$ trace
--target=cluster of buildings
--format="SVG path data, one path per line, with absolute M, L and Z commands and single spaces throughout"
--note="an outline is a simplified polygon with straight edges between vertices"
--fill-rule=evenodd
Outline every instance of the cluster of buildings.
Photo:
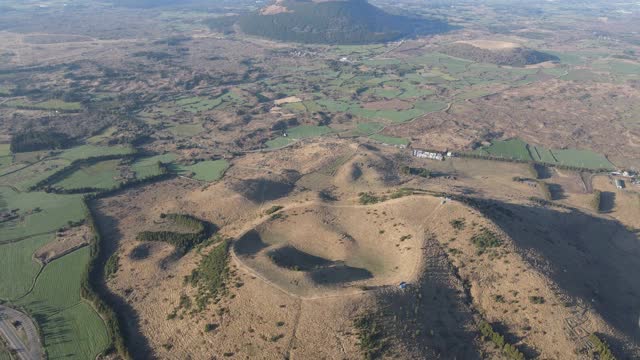
M 640 186 L 640 175 L 638 172 L 631 170 L 625 170 L 621 171 L 614 171 L 610 173 L 610 175 L 628 178 L 632 185 Z M 621 179 L 616 179 L 615 184 L 618 189 L 625 189 L 625 181 Z
M 423 158 L 441 161 L 445 160 L 446 157 L 453 157 L 453 153 L 449 151 L 449 152 L 428 151 L 426 150 L 413 149 L 411 154 L 415 157 L 419 158 Z

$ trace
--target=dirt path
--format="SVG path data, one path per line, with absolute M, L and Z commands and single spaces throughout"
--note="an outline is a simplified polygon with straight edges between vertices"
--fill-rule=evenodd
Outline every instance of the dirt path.
M 9 349 L 15 351 L 16 357 L 23 360 L 38 360 L 44 358 L 44 353 L 37 330 L 31 319 L 23 313 L 8 307 L 0 305 L 0 333 L 9 345 Z M 13 323 L 17 321 L 21 323 L 20 327 L 23 329 L 27 339 L 25 343 Z

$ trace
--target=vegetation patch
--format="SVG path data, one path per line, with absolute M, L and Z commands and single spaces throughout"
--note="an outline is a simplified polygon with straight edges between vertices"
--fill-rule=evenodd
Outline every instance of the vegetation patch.
M 592 349 L 593 355 L 597 355 L 597 358 L 601 360 L 616 360 L 616 358 L 613 354 L 608 344 L 603 340 L 596 334 L 590 334 L 589 339 L 594 346 L 593 351 Z
M 22 100 L 11 100 L 4 103 L 3 106 L 21 109 L 34 110 L 48 110 L 64 112 L 78 112 L 82 110 L 82 105 L 78 102 L 67 102 L 60 100 L 50 100 L 39 102 L 33 102 Z
M 228 253 L 230 242 L 229 240 L 224 240 L 202 258 L 197 268 L 193 270 L 191 274 L 185 277 L 185 281 L 197 289 L 196 300 L 196 304 L 199 310 L 205 309 L 211 299 L 216 297 L 226 291 L 226 283 L 229 276 L 228 261 Z
M 498 347 L 507 358 L 513 360 L 524 360 L 525 358 L 524 354 L 518 350 L 515 346 L 506 342 L 503 335 L 495 331 L 489 323 L 483 320 L 479 325 L 479 329 L 484 339 L 493 342 L 496 347 Z
M 201 243 L 209 238 L 217 229 L 214 225 L 186 214 L 165 214 L 164 219 L 177 225 L 187 229 L 191 232 L 159 231 L 146 231 L 138 233 L 136 239 L 140 241 L 155 241 L 166 242 L 174 246 L 178 255 L 182 255 L 186 253 L 196 245 Z
M 201 161 L 191 165 L 172 165 L 172 169 L 176 171 L 180 175 L 187 176 L 200 181 L 211 182 L 219 180 L 223 176 L 229 165 L 228 161 L 221 159 L 219 160 L 213 160 Z
M 371 359 L 380 358 L 384 353 L 387 347 L 387 342 L 383 333 L 382 328 L 375 316 L 375 314 L 366 314 L 357 318 L 354 322 L 354 326 L 358 333 L 358 345 L 363 354 L 366 359 Z
M 476 246 L 478 255 L 481 255 L 489 249 L 498 247 L 502 245 L 502 241 L 498 235 L 492 231 L 486 228 L 482 228 L 480 232 L 476 234 L 471 238 L 471 242 Z
M 359 200 L 360 204 L 365 205 L 375 204 L 386 200 L 386 197 L 382 196 L 382 197 L 377 196 L 372 193 L 368 192 L 367 193 L 363 192 L 359 194 Z

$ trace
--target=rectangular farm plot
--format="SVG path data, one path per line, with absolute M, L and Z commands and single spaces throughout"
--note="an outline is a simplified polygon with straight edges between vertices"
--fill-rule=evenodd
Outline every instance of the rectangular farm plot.
M 270 140 L 265 143 L 268 147 L 274 149 L 283 147 L 288 145 L 294 142 L 295 140 L 291 138 L 287 137 L 283 137 L 281 136 L 274 139 Z
M 301 125 L 300 126 L 294 127 L 287 130 L 288 136 L 295 139 L 300 139 L 321 136 L 332 132 L 333 130 L 326 126 Z
M 62 180 L 53 185 L 65 189 L 93 188 L 102 189 L 110 189 L 119 185 L 122 181 L 120 173 L 120 160 L 109 160 L 86 166 L 80 168 Z
M 222 160 L 215 160 L 203 161 L 190 165 L 175 165 L 175 169 L 180 175 L 187 176 L 200 181 L 212 182 L 221 179 L 230 164 L 225 160 L 221 159 Z

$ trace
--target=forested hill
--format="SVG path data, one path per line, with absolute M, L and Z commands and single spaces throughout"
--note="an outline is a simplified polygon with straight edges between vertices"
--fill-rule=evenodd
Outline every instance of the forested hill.
M 330 1 L 324 2 L 306 2 L 286 0 L 277 3 L 287 10 L 271 14 L 257 12 L 237 17 L 235 21 L 245 33 L 282 41 L 308 43 L 343 44 L 362 44 L 391 41 L 408 36 L 438 33 L 447 31 L 451 28 L 445 21 L 412 18 L 390 14 L 370 4 L 365 0 Z M 222 22 L 230 23 L 229 19 L 213 20 L 211 27 L 219 27 Z

